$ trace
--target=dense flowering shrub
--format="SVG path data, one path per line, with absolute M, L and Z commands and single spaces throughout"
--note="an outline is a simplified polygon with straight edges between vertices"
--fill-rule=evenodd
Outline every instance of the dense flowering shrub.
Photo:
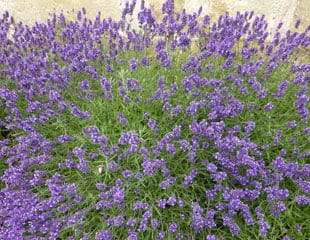
M 163 21 L 157 22 L 150 8 L 145 7 L 143 1 L 138 15 L 139 29 L 130 26 L 135 2 L 127 3 L 120 21 L 102 19 L 99 12 L 94 20 L 87 19 L 85 8 L 78 12 L 76 21 L 68 21 L 63 14 L 54 14 L 45 22 L 29 26 L 15 22 L 6 11 L 0 20 L 0 120 L 2 137 L 0 143 L 0 239 L 96 239 L 100 240 L 119 239 L 269 239 L 310 238 L 309 216 L 310 212 L 310 141 L 309 112 L 310 90 L 309 38 L 310 25 L 305 30 L 281 32 L 281 23 L 275 33 L 270 34 L 264 16 L 256 17 L 253 12 L 238 13 L 233 17 L 228 14 L 219 17 L 217 22 L 211 23 L 209 16 L 201 16 L 201 7 L 197 13 L 188 14 L 185 10 L 175 15 L 172 1 L 168 0 L 162 7 Z

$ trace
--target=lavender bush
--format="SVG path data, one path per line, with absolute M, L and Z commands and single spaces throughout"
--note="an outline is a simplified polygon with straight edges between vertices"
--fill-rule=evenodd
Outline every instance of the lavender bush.
M 201 16 L 201 9 L 191 15 L 184 11 L 175 15 L 172 2 L 168 0 L 162 7 L 163 20 L 158 23 L 150 9 L 145 7 L 143 2 L 137 17 L 139 28 L 131 27 L 135 2 L 126 4 L 121 21 L 102 19 L 99 12 L 94 20 L 87 19 L 85 9 L 80 10 L 75 21 L 68 21 L 63 14 L 54 14 L 44 23 L 37 23 L 31 27 L 15 21 L 6 11 L 0 20 L 0 113 L 1 117 L 0 166 L 0 239 L 96 239 L 100 240 L 119 239 L 293 239 L 310 239 L 310 162 L 309 111 L 310 91 L 309 36 L 310 26 L 303 30 L 299 28 L 299 20 L 294 29 L 281 34 L 281 22 L 275 33 L 270 34 L 264 16 L 257 17 L 251 12 L 221 15 L 217 22 L 211 23 L 209 16 Z

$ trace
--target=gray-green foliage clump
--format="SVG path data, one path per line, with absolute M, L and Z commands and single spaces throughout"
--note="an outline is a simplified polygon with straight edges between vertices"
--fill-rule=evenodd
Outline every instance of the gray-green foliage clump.
M 184 11 L 175 15 L 172 2 L 168 0 L 162 7 L 163 20 L 158 23 L 150 9 L 143 6 L 138 14 L 139 29 L 131 28 L 129 19 L 133 15 L 134 3 L 127 3 L 120 21 L 101 18 L 100 14 L 93 20 L 87 19 L 85 9 L 79 10 L 76 21 L 67 21 L 64 14 L 54 15 L 44 23 L 37 23 L 32 27 L 16 22 L 5 12 L 0 20 L 0 117 L 1 136 L 0 143 L 0 239 L 196 239 L 305 239 L 310 238 L 309 207 L 310 166 L 309 89 L 309 25 L 304 31 L 290 30 L 284 34 L 280 33 L 281 24 L 273 35 L 269 34 L 267 23 L 263 16 L 257 17 L 251 12 L 221 15 L 217 22 L 211 23 L 209 16 L 201 16 L 201 8 L 197 13 L 189 14 Z M 15 28 L 11 38 L 8 33 L 10 28 Z

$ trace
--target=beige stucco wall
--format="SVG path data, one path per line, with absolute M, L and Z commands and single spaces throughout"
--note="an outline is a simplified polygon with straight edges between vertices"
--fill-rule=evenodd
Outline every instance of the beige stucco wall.
M 184 8 L 189 12 L 197 11 L 201 4 L 203 7 L 203 13 L 209 15 L 214 19 L 228 11 L 233 14 L 239 11 L 253 10 L 258 14 L 265 14 L 269 24 L 270 29 L 272 32 L 280 21 L 284 22 L 283 30 L 286 30 L 294 25 L 296 19 L 301 18 L 304 20 L 302 26 L 310 25 L 310 0 L 174 0 L 176 12 Z M 73 19 L 76 15 L 77 10 L 79 10 L 84 6 L 87 10 L 87 15 L 93 19 L 99 10 L 102 17 L 111 17 L 119 19 L 126 0 L 0 0 L 0 14 L 7 9 L 17 22 L 21 21 L 27 24 L 32 24 L 36 21 L 41 22 L 45 20 L 53 10 L 59 13 L 62 9 L 69 19 Z M 146 0 L 146 5 L 152 7 L 156 15 L 160 17 L 161 5 L 166 0 Z M 137 0 L 137 5 L 136 10 L 139 9 L 141 0 Z

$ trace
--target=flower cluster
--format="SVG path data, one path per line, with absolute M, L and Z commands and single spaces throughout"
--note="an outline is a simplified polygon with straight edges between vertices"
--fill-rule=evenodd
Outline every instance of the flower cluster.
M 156 20 L 150 8 L 142 1 L 138 15 L 139 29 L 130 26 L 136 1 L 127 2 L 120 21 L 102 18 L 99 12 L 93 21 L 87 18 L 85 8 L 78 12 L 76 20 L 68 21 L 63 13 L 53 15 L 44 23 L 37 23 L 32 27 L 17 22 L 5 11 L 0 22 L 0 239 L 95 239 L 99 240 L 120 239 L 235 239 L 237 235 L 244 239 L 253 239 L 253 232 L 263 238 L 269 238 L 271 229 L 276 239 L 308 239 L 310 230 L 307 220 L 310 202 L 310 137 L 309 102 L 310 64 L 302 59 L 310 45 L 309 26 L 302 31 L 298 19 L 295 30 L 281 31 L 281 23 L 275 33 L 270 34 L 265 16 L 255 16 L 253 12 L 238 13 L 233 17 L 227 13 L 212 24 L 209 16 L 201 16 L 202 9 L 190 14 L 184 11 L 175 14 L 173 1 L 167 0 L 162 7 L 162 22 Z M 285 226 L 285 236 L 279 228 Z

